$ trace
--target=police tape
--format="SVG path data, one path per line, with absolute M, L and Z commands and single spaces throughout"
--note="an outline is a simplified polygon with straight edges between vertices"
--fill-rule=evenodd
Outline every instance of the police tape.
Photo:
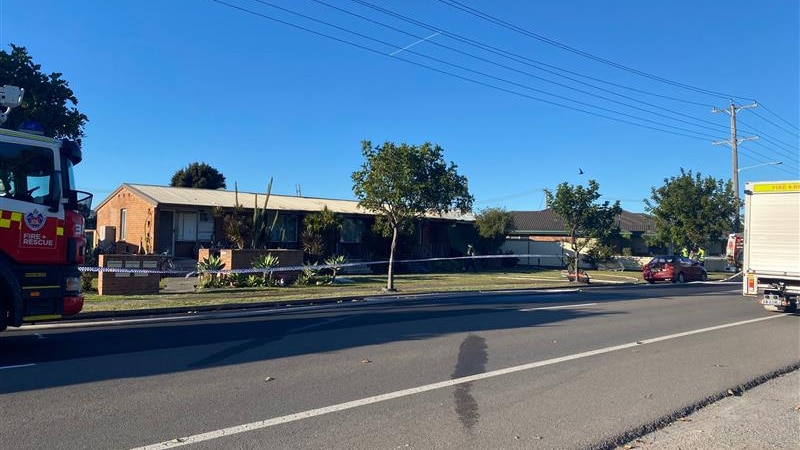
M 192 271 L 172 269 L 149 269 L 89 266 L 78 266 L 81 272 L 97 273 L 101 272 L 114 273 L 147 274 L 196 276 L 207 274 L 221 275 L 238 274 L 261 274 L 287 272 L 317 271 L 327 269 L 334 269 L 338 271 L 343 269 L 363 266 L 386 265 L 391 262 L 387 260 L 377 261 L 359 262 L 336 264 L 311 264 L 265 268 L 230 269 L 208 270 L 198 268 Z M 483 255 L 441 258 L 433 258 L 398 260 L 394 261 L 393 264 L 401 264 L 458 261 L 465 262 L 479 260 L 520 258 L 556 258 L 560 261 L 564 255 L 544 254 L 505 254 L 501 255 Z

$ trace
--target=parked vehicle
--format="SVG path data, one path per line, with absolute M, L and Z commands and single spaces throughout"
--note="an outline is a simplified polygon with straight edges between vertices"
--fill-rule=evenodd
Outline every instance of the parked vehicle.
M 85 217 L 89 213 L 92 195 L 75 190 L 73 166 L 81 161 L 82 153 L 77 144 L 68 140 L 56 140 L 36 134 L 0 129 L 0 260 L 0 332 L 9 326 L 19 326 L 23 323 L 76 314 L 81 310 L 84 298 L 81 292 L 81 276 L 78 265 L 83 263 L 86 243 L 84 235 Z M 4 122 L 12 107 L 19 106 L 24 90 L 8 85 L 0 87 L 0 123 Z
M 744 241 L 742 233 L 734 233 L 729 235 L 726 247 L 726 259 L 729 266 L 740 270 L 742 266 L 743 262 Z
M 766 309 L 773 311 L 796 311 L 800 291 L 800 180 L 772 182 L 748 182 L 745 186 L 745 214 L 743 278 L 743 295 L 760 296 L 759 302 Z
M 645 281 L 651 284 L 657 281 L 669 281 L 682 283 L 688 281 L 707 281 L 707 273 L 704 267 L 698 262 L 682 256 L 676 255 L 662 255 L 653 257 L 643 268 L 643 277 Z

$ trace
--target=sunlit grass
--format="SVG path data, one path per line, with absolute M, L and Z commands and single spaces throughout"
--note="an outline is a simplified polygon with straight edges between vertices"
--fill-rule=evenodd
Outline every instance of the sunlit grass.
M 340 277 L 353 282 L 313 286 L 295 286 L 263 288 L 238 288 L 202 289 L 184 293 L 163 293 L 151 295 L 109 296 L 100 296 L 95 293 L 86 293 L 83 312 L 118 311 L 164 308 L 208 307 L 218 305 L 265 303 L 279 303 L 304 300 L 338 299 L 344 301 L 388 294 L 382 290 L 386 287 L 386 275 L 353 275 Z M 546 288 L 576 286 L 567 280 L 562 270 L 530 270 L 514 269 L 502 271 L 419 274 L 400 274 L 395 277 L 396 294 L 410 294 L 442 292 L 485 291 Z M 641 272 L 627 271 L 587 271 L 593 284 L 642 283 Z M 708 279 L 715 280 L 726 278 L 729 274 L 710 273 Z

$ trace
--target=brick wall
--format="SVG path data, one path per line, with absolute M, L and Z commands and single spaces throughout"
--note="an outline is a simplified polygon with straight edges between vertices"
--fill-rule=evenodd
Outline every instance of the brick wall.
M 138 253 L 140 245 L 145 245 L 146 233 L 146 225 L 149 219 L 150 244 L 152 248 L 155 231 L 154 210 L 152 205 L 124 186 L 97 210 L 97 225 L 98 229 L 103 226 L 115 226 L 117 231 L 117 241 L 124 241 L 117 246 L 117 253 Z M 122 208 L 126 210 L 126 235 L 121 238 L 120 217 Z
M 262 255 L 270 253 L 279 258 L 279 263 L 278 267 L 302 266 L 303 262 L 303 254 L 302 250 L 281 249 L 272 249 L 268 250 L 258 249 L 224 249 L 218 250 L 200 249 L 198 259 L 202 260 L 209 257 L 210 254 L 217 254 L 225 265 L 223 270 L 247 269 L 251 268 L 253 260 Z M 300 272 L 298 271 L 288 271 L 278 273 L 277 275 L 289 281 L 296 279 Z
M 98 275 L 98 295 L 128 295 L 157 294 L 159 290 L 159 283 L 161 278 L 160 274 L 127 273 L 111 272 L 100 271 Z M 156 255 L 108 255 L 104 254 L 99 256 L 98 266 L 106 268 L 135 269 L 146 269 L 157 270 L 160 258 Z

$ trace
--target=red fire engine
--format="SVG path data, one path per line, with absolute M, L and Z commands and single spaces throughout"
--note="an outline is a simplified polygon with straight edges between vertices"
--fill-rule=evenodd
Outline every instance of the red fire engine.
M 91 194 L 75 190 L 73 168 L 83 157 L 77 143 L 67 140 L 58 140 L 31 133 L 0 129 L 0 330 L 30 322 L 76 314 L 84 306 L 78 265 L 83 263 L 85 244 L 84 232 L 85 216 L 89 212 L 92 198 Z M 0 92 L 0 124 L 4 122 L 11 109 L 20 103 L 24 90 L 11 86 L 1 86 Z

